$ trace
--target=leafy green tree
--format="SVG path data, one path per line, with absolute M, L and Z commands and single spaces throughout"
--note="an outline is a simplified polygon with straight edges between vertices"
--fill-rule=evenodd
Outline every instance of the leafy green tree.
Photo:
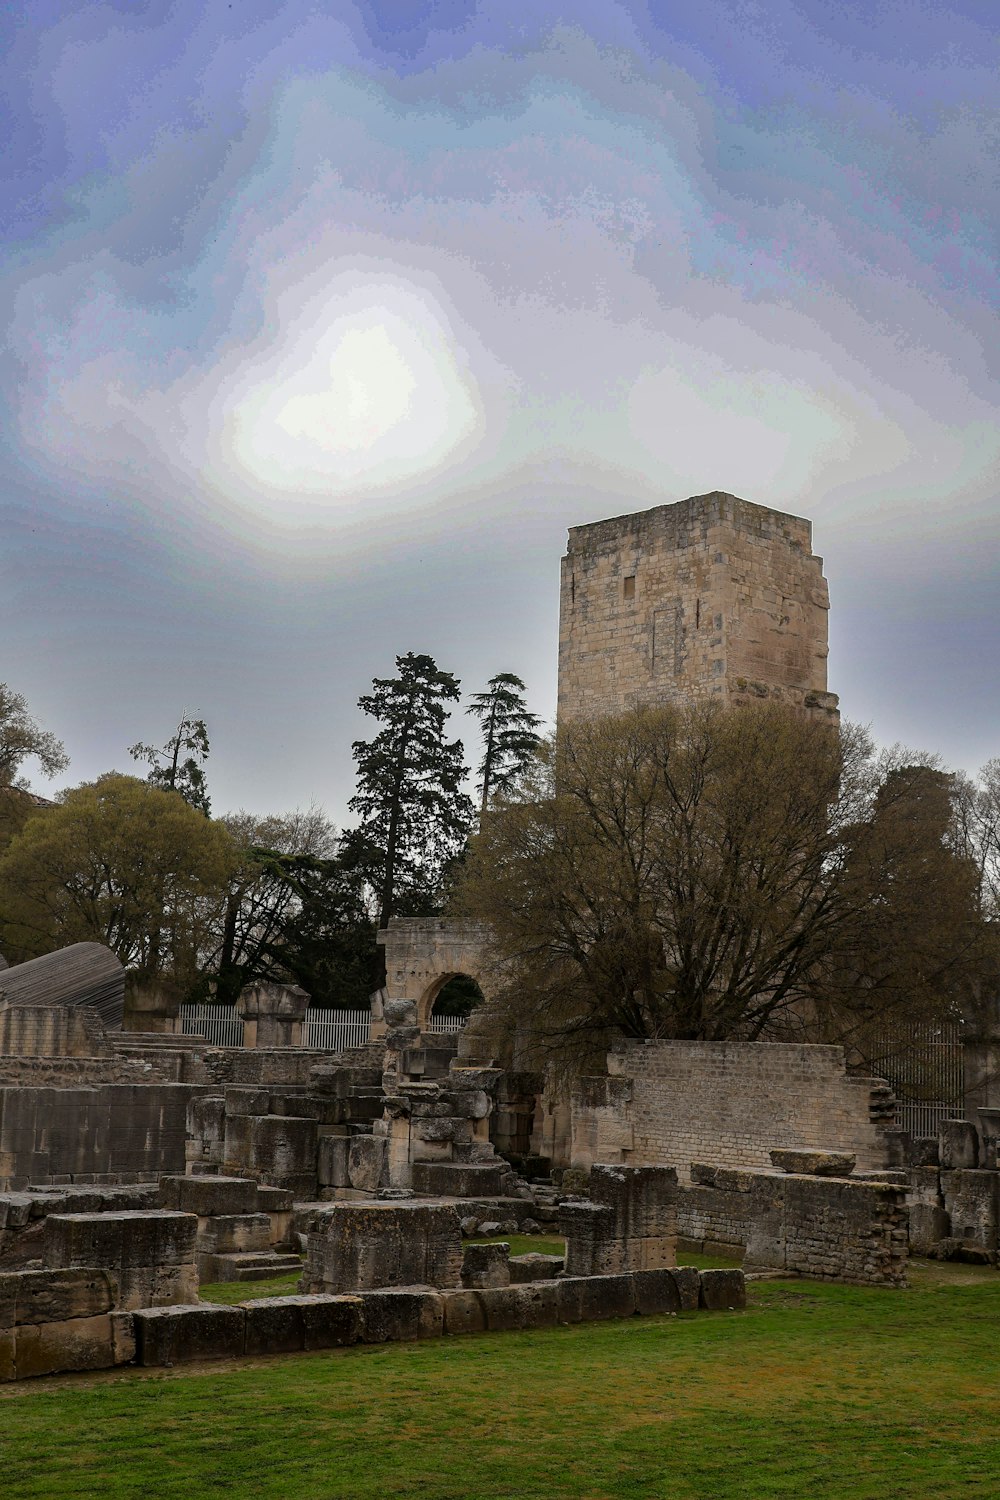
M 45 775 L 50 777 L 65 769 L 69 762 L 62 744 L 53 734 L 42 729 L 31 715 L 25 698 L 0 682 L 0 853 L 4 850 L 30 817 L 46 802 L 29 790 L 26 779 L 20 774 L 22 763 L 35 759 Z
M 446 739 L 447 705 L 459 699 L 459 683 L 451 673 L 440 671 L 432 657 L 410 653 L 396 658 L 397 678 L 373 680 L 373 693 L 360 697 L 358 706 L 382 726 L 371 741 L 356 741 L 352 749 L 357 766 L 357 789 L 348 806 L 363 819 L 360 827 L 345 837 L 345 857 L 351 867 L 367 875 L 377 896 L 378 922 L 381 928 L 399 911 L 425 910 L 435 902 L 448 868 L 463 847 L 472 816 L 472 804 L 461 788 L 466 772 L 462 743 Z
M 129 747 L 129 753 L 134 760 L 147 762 L 151 768 L 146 778 L 150 785 L 177 792 L 193 807 L 198 809 L 208 816 L 211 810 L 204 765 L 211 751 L 205 721 L 184 715 L 181 719 L 174 733 L 161 749 L 139 742 Z
M 37 760 L 46 776 L 51 777 L 65 769 L 69 763 L 63 744 L 51 732 L 43 730 L 30 713 L 25 697 L 0 682 L 0 788 L 27 786 L 18 774 L 23 761 L 30 759 Z
M 59 804 L 42 810 L 29 819 L 0 862 L 0 911 L 3 915 L 3 945 L 8 957 L 29 958 L 78 941 L 99 941 L 111 947 L 125 965 L 144 979 L 168 982 L 184 995 L 196 986 L 209 933 L 210 918 L 230 880 L 236 854 L 229 832 L 169 792 L 132 777 L 111 773 L 65 793 Z
M 491 795 L 508 790 L 524 770 L 539 745 L 539 718 L 528 711 L 524 696 L 525 686 L 522 680 L 512 674 L 501 673 L 490 679 L 486 691 L 475 695 L 466 712 L 479 719 L 483 742 L 483 756 L 479 766 L 477 782 L 480 798 L 480 811 L 485 812 Z
M 205 977 L 219 1002 L 234 1002 L 245 985 L 257 979 L 292 980 L 304 987 L 317 1005 L 364 1005 L 372 988 L 372 968 L 376 954 L 374 920 L 367 903 L 363 878 L 344 863 L 336 830 L 316 807 L 286 815 L 258 819 L 244 812 L 222 818 L 238 852 L 238 862 L 212 925 L 214 940 L 205 965 Z

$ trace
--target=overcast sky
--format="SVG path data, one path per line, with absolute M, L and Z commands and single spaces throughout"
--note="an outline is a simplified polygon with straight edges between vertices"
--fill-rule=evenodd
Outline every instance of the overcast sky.
M 355 700 L 400 652 L 428 652 L 475 692 L 498 670 L 522 675 L 537 713 L 554 714 L 559 568 L 567 527 L 717 489 L 810 517 L 832 594 L 830 680 L 847 716 L 971 770 L 1000 750 L 1000 428 L 998 424 L 998 15 L 996 0 L 480 0 L 288 0 L 9 1 L 3 10 L 4 218 L 0 576 L 0 674 L 65 742 L 73 763 L 61 786 L 124 768 L 132 740 L 164 740 L 184 709 L 208 720 L 213 809 L 287 810 L 316 800 L 341 822 L 353 781 L 350 741 L 367 730 Z

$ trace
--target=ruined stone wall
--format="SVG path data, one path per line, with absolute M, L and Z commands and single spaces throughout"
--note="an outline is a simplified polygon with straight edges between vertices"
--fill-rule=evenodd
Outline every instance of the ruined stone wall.
M 571 1165 L 587 1167 L 596 1161 L 618 1161 L 633 1165 L 673 1166 L 685 1172 L 693 1160 L 726 1167 L 769 1167 L 772 1147 L 795 1147 L 852 1152 L 861 1169 L 883 1168 L 889 1159 L 882 1124 L 893 1122 L 892 1101 L 884 1085 L 847 1076 L 841 1047 L 798 1044 L 674 1041 L 630 1044 L 608 1057 L 609 1079 L 583 1079 L 572 1096 Z
M 632 706 L 680 703 L 707 698 L 736 702 L 770 697 L 808 708 L 822 717 L 836 712 L 836 699 L 827 692 L 828 593 L 820 559 L 811 552 L 810 522 L 718 492 L 572 529 L 561 571 L 558 715 L 561 723 L 621 712 Z
M 0 1189 L 50 1181 L 136 1180 L 146 1173 L 185 1172 L 186 1111 L 194 1089 L 186 1084 L 106 1084 L 90 1088 L 68 1087 L 0 1086 Z
M 98 1013 L 83 1007 L 37 1004 L 33 1005 L 0 1007 L 0 1058 L 15 1056 L 54 1057 L 98 1057 L 111 1054 Z
M 789 1270 L 819 1280 L 890 1286 L 905 1286 L 909 1248 L 906 1189 L 892 1183 L 761 1171 L 739 1171 L 694 1164 L 694 1185 L 680 1188 L 678 1199 L 678 1227 L 686 1243 L 709 1251 L 725 1246 L 745 1248 L 744 1267 Z

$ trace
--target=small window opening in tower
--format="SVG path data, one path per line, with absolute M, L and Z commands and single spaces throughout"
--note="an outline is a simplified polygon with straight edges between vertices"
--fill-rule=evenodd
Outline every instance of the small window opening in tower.
M 696 610 L 695 627 L 696 629 L 700 628 L 700 599 L 696 599 Z
M 635 584 L 636 582 L 635 575 L 625 576 L 623 583 L 623 598 L 626 602 L 634 600 L 635 596 Z

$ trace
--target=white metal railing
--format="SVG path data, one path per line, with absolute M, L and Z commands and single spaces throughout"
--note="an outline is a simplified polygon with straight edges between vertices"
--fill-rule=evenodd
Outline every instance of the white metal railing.
M 370 1040 L 371 1013 L 367 1010 L 350 1010 L 311 1008 L 306 1011 L 304 1046 L 316 1050 L 341 1051 L 364 1045 Z
M 453 1031 L 463 1028 L 469 1018 L 465 1016 L 432 1014 L 429 1018 L 427 1025 L 424 1029 L 433 1033 L 441 1033 Z
M 243 1023 L 235 1006 L 231 1005 L 207 1003 L 185 1003 L 180 1006 L 181 1035 L 202 1035 L 214 1046 L 239 1047 L 243 1046 Z
M 901 1127 L 915 1136 L 935 1136 L 941 1119 L 961 1116 L 964 1108 L 964 1068 L 962 1023 L 956 1019 L 947 1018 L 935 1023 L 913 1023 L 904 1032 L 887 1028 L 875 1039 L 871 1060 L 872 1071 L 889 1082 L 897 1096 Z

